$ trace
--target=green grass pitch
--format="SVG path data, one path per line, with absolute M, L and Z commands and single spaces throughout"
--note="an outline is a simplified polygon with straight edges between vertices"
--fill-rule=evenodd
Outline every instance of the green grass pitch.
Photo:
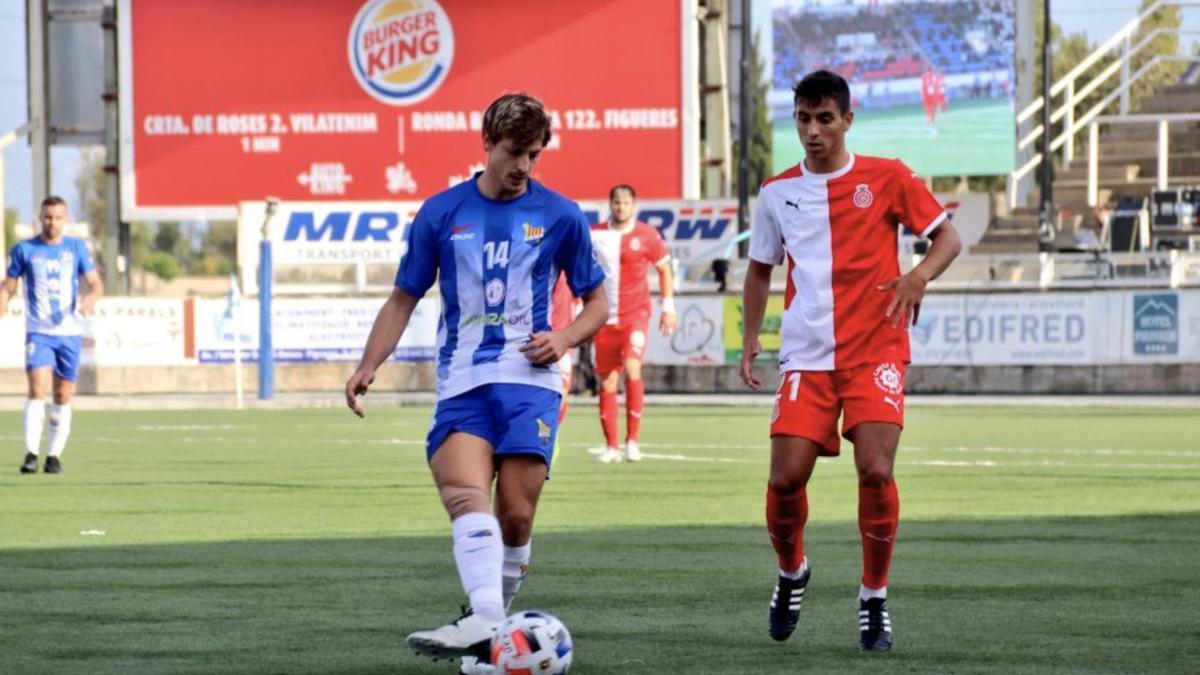
M 516 607 L 547 609 L 564 619 L 576 639 L 575 674 L 863 672 L 959 673 L 1200 672 L 1200 448 L 1200 419 L 1193 410 L 911 407 L 897 469 L 903 512 L 890 587 L 896 646 L 888 656 L 866 656 L 857 651 L 856 598 L 859 568 L 855 481 L 850 456 L 822 461 L 810 486 L 808 549 L 814 572 L 799 629 L 789 642 L 774 643 L 767 637 L 765 616 L 776 566 L 762 523 L 768 408 L 649 408 L 640 465 L 598 465 L 585 450 L 600 438 L 594 408 L 573 409 L 564 431 L 565 449 L 544 492 L 534 542 L 531 572 Z M 0 673 L 454 673 L 453 665 L 422 660 L 403 647 L 405 633 L 453 619 L 463 596 L 451 560 L 448 527 L 425 467 L 422 445 L 429 409 L 371 407 L 363 421 L 342 410 L 77 413 L 63 476 L 18 475 L 20 415 L 0 414 L 6 461 L 0 477 Z
M 921 176 L 991 175 L 1008 173 L 1013 170 L 1015 139 L 1014 111 L 1006 99 L 950 101 L 947 112 L 939 112 L 936 118 L 937 135 L 930 135 L 922 107 L 918 106 L 857 111 L 846 142 L 851 150 L 859 154 L 901 159 Z M 799 141 L 794 122 L 790 119 L 781 119 L 773 123 L 773 171 L 778 173 L 797 163 L 803 156 L 803 149 Z

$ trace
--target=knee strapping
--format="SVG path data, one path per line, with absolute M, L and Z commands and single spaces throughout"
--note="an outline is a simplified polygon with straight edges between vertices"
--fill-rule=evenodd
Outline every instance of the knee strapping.
M 487 490 L 473 486 L 463 486 L 450 485 L 441 487 L 440 492 L 443 503 L 450 517 L 454 519 L 471 512 L 477 512 L 490 513 L 490 496 Z

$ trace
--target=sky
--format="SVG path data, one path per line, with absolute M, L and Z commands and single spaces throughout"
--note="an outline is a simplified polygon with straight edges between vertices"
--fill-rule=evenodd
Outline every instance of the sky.
M 0 135 L 24 124 L 27 118 L 25 38 L 25 0 L 0 0 Z M 1139 0 L 1051 0 L 1052 18 L 1069 33 L 1084 32 L 1093 43 L 1104 40 L 1135 16 Z M 31 155 L 27 143 L 20 139 L 4 149 L 6 206 L 18 208 L 22 222 L 29 222 L 33 212 L 32 198 Z M 53 150 L 51 161 L 52 166 L 51 189 L 67 199 L 73 213 L 81 213 L 82 209 L 74 185 L 74 178 L 81 165 L 78 148 L 64 147 Z M 771 0 L 752 0 L 754 20 L 759 31 L 767 39 L 764 48 L 769 49 Z M 1200 7 L 1184 7 L 1184 29 L 1200 31 Z

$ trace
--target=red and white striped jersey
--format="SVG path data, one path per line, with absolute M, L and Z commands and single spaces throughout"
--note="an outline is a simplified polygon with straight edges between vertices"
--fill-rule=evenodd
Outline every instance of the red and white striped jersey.
M 803 169 L 803 162 L 764 182 L 757 201 L 749 254 L 751 259 L 770 265 L 789 263 L 779 359 L 782 370 L 835 370 L 870 362 L 909 361 L 908 327 L 894 328 L 884 313 L 895 291 L 881 291 L 876 288 L 899 275 L 897 228 L 900 224 L 924 239 L 946 218 L 946 212 L 921 179 L 900 161 L 852 154 L 846 166 L 830 174 L 816 174 Z
M 613 228 L 606 222 L 592 224 L 591 234 L 596 256 L 606 275 L 605 286 L 608 294 L 610 315 L 608 323 L 634 326 L 648 321 L 652 311 L 647 273 L 650 266 L 658 266 L 670 261 L 670 252 L 659 232 L 653 227 L 641 221 L 636 221 L 631 229 L 623 233 Z

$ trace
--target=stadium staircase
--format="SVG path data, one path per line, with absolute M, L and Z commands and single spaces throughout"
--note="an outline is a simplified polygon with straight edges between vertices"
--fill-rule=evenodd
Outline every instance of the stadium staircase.
M 1148 197 L 1155 188 L 1158 157 L 1157 126 L 1152 124 L 1138 125 L 1114 125 L 1101 129 L 1099 145 L 1099 203 L 1110 203 L 1124 197 Z M 1054 198 L 1062 218 L 1054 243 L 1056 248 L 1070 248 L 1075 243 L 1075 231 L 1092 216 L 1087 199 L 1087 149 L 1084 143 L 1077 159 L 1068 169 L 1059 171 L 1054 178 Z M 993 219 L 982 240 L 970 249 L 972 254 L 1036 253 L 1039 249 L 1039 212 L 1037 206 L 1021 206 Z M 1170 124 L 1169 173 L 1172 185 L 1200 185 L 1200 122 Z M 1155 114 L 1200 112 L 1200 83 L 1164 86 L 1144 100 L 1137 113 Z

